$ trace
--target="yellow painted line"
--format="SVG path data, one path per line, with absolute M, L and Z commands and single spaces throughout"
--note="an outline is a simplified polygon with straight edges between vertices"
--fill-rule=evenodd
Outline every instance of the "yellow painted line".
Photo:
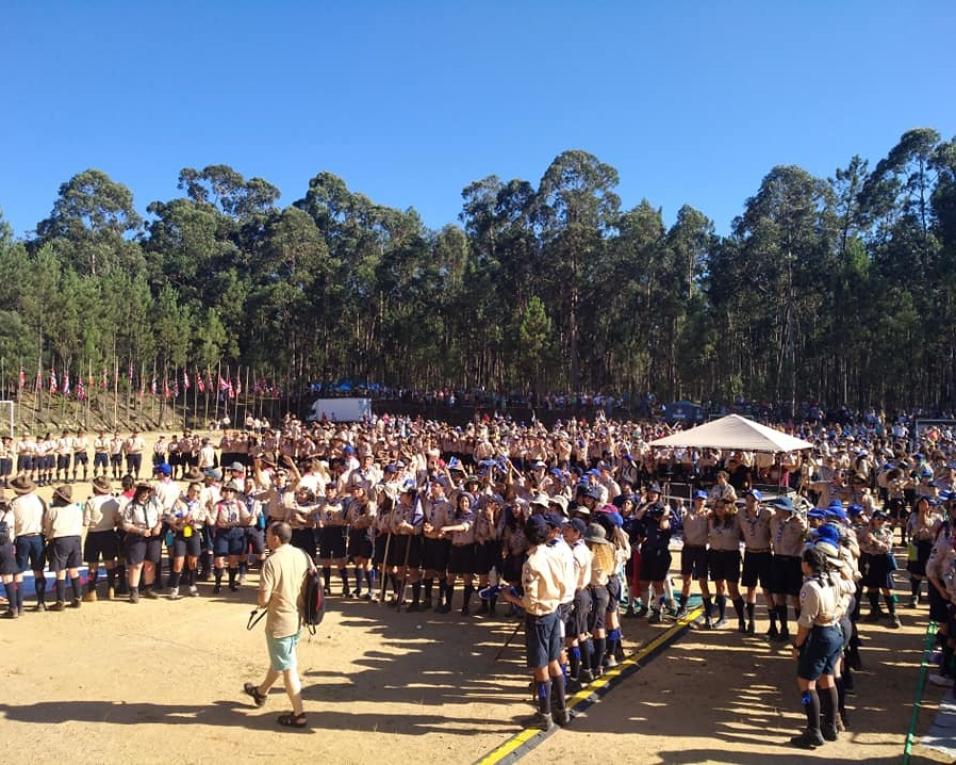
M 703 608 L 698 606 L 653 640 L 626 658 L 615 667 L 606 671 L 604 675 L 568 698 L 568 709 L 573 710 L 575 706 L 587 700 L 597 691 L 605 687 L 630 667 L 638 663 L 666 643 L 682 630 L 703 614 Z M 538 728 L 525 728 L 478 761 L 478 765 L 495 765 L 543 733 Z

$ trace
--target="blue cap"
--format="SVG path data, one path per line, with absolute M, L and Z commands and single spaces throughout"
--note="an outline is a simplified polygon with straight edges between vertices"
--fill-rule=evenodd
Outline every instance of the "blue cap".
M 853 503 L 847 508 L 847 512 L 849 516 L 856 516 L 861 515 L 864 509 L 862 505 Z
M 575 518 L 568 522 L 567 526 L 571 528 L 582 536 L 586 533 L 587 529 L 587 525 L 581 518 Z
M 550 475 L 551 474 L 560 477 L 562 475 L 562 471 L 559 467 L 554 467 L 549 470 Z
M 830 501 L 828 505 L 827 509 L 843 509 L 843 504 L 839 499 L 835 499 Z
M 561 514 L 554 512 L 546 512 L 541 517 L 543 518 L 547 525 L 553 528 L 560 528 L 563 524 L 565 520 Z
M 826 541 L 838 546 L 840 538 L 839 530 L 834 526 L 827 524 L 817 528 L 816 539 L 818 541 Z
M 789 512 L 793 512 L 794 508 L 792 500 L 787 497 L 778 497 L 771 502 L 772 507 Z
M 344 455 L 345 454 L 349 454 L 350 455 L 355 453 L 355 449 L 351 446 L 345 446 L 343 450 Z
M 693 495 L 693 499 L 700 499 L 707 500 L 708 496 L 707 492 L 701 490 L 697 490 Z
M 750 495 L 758 502 L 762 500 L 762 493 L 757 489 L 753 488 L 744 492 L 744 496 Z
M 842 506 L 836 507 L 832 505 L 826 509 L 825 513 L 826 519 L 836 519 L 844 522 L 849 519 L 846 512 Z
M 533 540 L 546 540 L 549 534 L 551 528 L 543 515 L 532 515 L 525 521 L 525 534 L 528 539 L 534 543 L 540 543 Z
M 172 471 L 171 470 L 171 466 L 167 463 L 160 463 L 154 467 L 154 473 L 159 473 L 164 476 L 170 476 Z
M 826 519 L 826 513 L 824 509 L 815 507 L 807 513 L 807 517 L 811 519 Z

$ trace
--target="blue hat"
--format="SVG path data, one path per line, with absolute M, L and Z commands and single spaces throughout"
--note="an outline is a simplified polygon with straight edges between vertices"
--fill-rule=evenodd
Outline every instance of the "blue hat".
M 842 506 L 836 507 L 831 505 L 826 509 L 825 514 L 826 518 L 830 519 L 833 518 L 844 522 L 848 520 L 848 517 Z
M 579 518 L 574 518 L 566 525 L 571 528 L 578 533 L 583 536 L 587 530 L 587 526 L 583 520 Z
M 811 519 L 821 519 L 821 520 L 826 518 L 826 512 L 824 509 L 815 507 L 807 513 L 807 517 Z
M 847 512 L 849 516 L 856 516 L 861 515 L 864 509 L 862 505 L 853 503 L 847 508 Z
M 541 515 L 531 515 L 525 523 L 525 534 L 529 541 L 534 544 L 538 544 L 547 539 L 551 528 L 544 517 Z
M 343 452 L 344 454 L 348 454 L 350 455 L 355 453 L 355 448 L 349 445 L 344 447 Z
M 660 485 L 656 482 L 649 484 L 646 490 L 648 492 L 654 492 L 659 494 L 661 493 L 661 489 Z
M 550 475 L 551 474 L 560 477 L 562 475 L 562 471 L 559 467 L 554 467 L 549 470 Z
M 171 470 L 171 466 L 167 463 L 160 463 L 154 467 L 154 473 L 158 472 L 159 473 L 164 476 L 170 476 L 172 471 Z
M 748 495 L 753 497 L 758 502 L 762 500 L 762 494 L 758 489 L 752 488 L 744 492 L 744 496 Z
M 787 497 L 778 497 L 770 503 L 772 507 L 792 513 L 794 510 L 794 506 L 792 500 Z
M 843 505 L 841 501 L 837 499 L 832 499 L 828 505 L 828 509 L 842 509 Z
M 829 542 L 837 546 L 839 545 L 840 535 L 838 529 L 831 525 L 827 524 L 817 528 L 816 539 L 818 541 L 822 541 Z
M 701 490 L 697 490 L 693 495 L 693 499 L 700 499 L 707 500 L 708 496 L 707 492 Z
M 560 528 L 563 524 L 565 520 L 561 514 L 554 512 L 545 512 L 542 516 L 547 525 L 553 528 Z

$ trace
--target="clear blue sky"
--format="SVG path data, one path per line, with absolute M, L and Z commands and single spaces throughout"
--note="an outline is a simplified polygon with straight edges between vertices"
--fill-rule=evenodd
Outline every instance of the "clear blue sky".
M 566 148 L 584 148 L 620 170 L 622 203 L 629 208 L 646 196 L 670 221 L 684 202 L 711 216 L 722 233 L 772 165 L 796 163 L 824 177 L 857 153 L 877 162 L 908 127 L 932 126 L 948 138 L 956 134 L 956 5 L 950 1 L 682 2 L 397 2 L 218 2 L 14 1 L 4 3 L 0 24 L 0 209 L 21 236 L 49 212 L 59 184 L 86 167 L 100 168 L 132 189 L 141 212 L 150 201 L 177 197 L 176 178 L 181 167 L 223 163 L 278 185 L 285 205 L 304 195 L 309 177 L 327 169 L 381 204 L 418 209 L 428 226 L 456 221 L 463 186 L 488 174 L 538 181 L 553 157 Z

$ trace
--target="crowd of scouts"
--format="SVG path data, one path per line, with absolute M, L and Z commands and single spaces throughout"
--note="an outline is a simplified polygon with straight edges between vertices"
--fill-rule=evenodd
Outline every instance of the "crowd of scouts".
M 532 724 L 545 729 L 569 723 L 565 693 L 593 680 L 622 659 L 622 619 L 646 616 L 655 623 L 689 614 L 694 581 L 702 602 L 701 629 L 723 629 L 734 616 L 739 633 L 755 635 L 758 597 L 766 607 L 768 640 L 791 643 L 798 659 L 798 681 L 808 726 L 791 743 L 809 749 L 834 740 L 847 725 L 846 694 L 860 665 L 858 619 L 901 626 L 893 583 L 895 529 L 906 547 L 912 609 L 922 603 L 922 580 L 942 636 L 937 685 L 952 685 L 955 635 L 951 606 L 956 599 L 956 482 L 956 442 L 946 430 L 923 433 L 917 454 L 897 428 L 802 426 L 794 431 L 817 445 L 812 451 L 779 456 L 649 447 L 665 426 L 605 421 L 522 425 L 491 418 L 461 428 L 385 416 L 350 426 L 284 420 L 279 430 L 227 431 L 217 441 L 186 435 L 160 439 L 152 449 L 153 480 L 138 480 L 144 446 L 140 435 L 86 440 L 81 432 L 61 449 L 69 460 L 36 463 L 34 439 L 4 443 L 0 473 L 13 498 L 3 495 L 0 519 L 0 577 L 7 597 L 6 619 L 23 614 L 23 576 L 32 570 L 37 610 L 60 610 L 105 598 L 198 597 L 198 582 L 212 580 L 212 593 L 239 589 L 249 568 L 265 560 L 264 529 L 273 520 L 291 524 L 293 544 L 310 554 L 321 569 L 328 595 L 336 573 L 340 596 L 385 602 L 402 610 L 495 614 L 503 602 L 511 615 L 522 616 L 537 708 Z M 72 481 L 87 480 L 85 444 L 94 451 L 91 497 L 75 497 Z M 39 483 L 57 483 L 49 504 L 36 493 Z M 52 569 L 55 599 L 48 605 L 46 573 Z M 78 575 L 84 560 L 90 569 L 85 586 Z M 679 549 L 679 589 L 672 554 Z

